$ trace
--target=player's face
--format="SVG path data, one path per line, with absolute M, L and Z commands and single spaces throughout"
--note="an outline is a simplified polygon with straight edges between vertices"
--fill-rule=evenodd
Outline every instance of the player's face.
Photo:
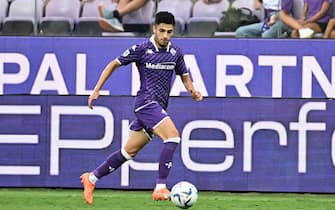
M 154 25 L 153 29 L 154 37 L 155 41 L 159 48 L 163 48 L 167 47 L 168 44 L 173 34 L 174 28 L 175 27 L 171 24 L 159 23 L 161 24 L 155 25 Z

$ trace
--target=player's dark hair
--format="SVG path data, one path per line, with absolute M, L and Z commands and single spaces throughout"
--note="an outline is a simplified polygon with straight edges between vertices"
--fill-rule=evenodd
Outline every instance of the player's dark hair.
M 158 25 L 162 23 L 169 24 L 173 24 L 171 25 L 175 26 L 175 20 L 173 14 L 169 12 L 165 11 L 160 11 L 162 12 L 158 12 L 155 17 L 155 24 Z

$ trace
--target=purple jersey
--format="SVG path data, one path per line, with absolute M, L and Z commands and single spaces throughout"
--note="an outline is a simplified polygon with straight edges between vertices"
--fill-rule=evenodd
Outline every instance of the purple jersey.
M 304 0 L 305 5 L 307 2 L 308 6 L 307 17 L 305 18 L 309 19 L 310 18 L 320 11 L 324 2 L 328 2 L 331 4 L 332 4 L 332 0 Z M 328 22 L 329 20 L 332 16 L 332 6 L 331 6 L 328 11 L 326 15 L 319 19 L 318 20 L 317 22 L 324 23 Z
M 178 75 L 183 75 L 188 74 L 181 49 L 169 43 L 168 47 L 164 49 L 160 49 L 156 46 L 153 35 L 150 39 L 140 44 L 133 46 L 125 51 L 122 55 L 117 58 L 117 61 L 122 65 L 126 65 L 134 61 L 139 71 L 141 85 L 135 100 L 135 109 L 154 101 L 158 102 L 164 110 L 167 108 L 171 85 L 174 72 Z
M 282 0 L 281 3 L 281 8 L 285 13 L 290 14 L 292 12 L 293 6 L 293 1 L 291 0 Z

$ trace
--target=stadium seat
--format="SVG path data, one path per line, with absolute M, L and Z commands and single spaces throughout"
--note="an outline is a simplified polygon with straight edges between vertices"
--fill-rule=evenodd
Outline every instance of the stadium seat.
M 2 29 L 2 25 L 3 19 L 7 16 L 8 2 L 7 0 L 0 0 L 0 30 Z
M 182 36 L 184 33 L 186 29 L 186 24 L 188 20 L 191 16 L 192 7 L 193 5 L 191 1 L 192 0 L 161 0 L 158 5 L 157 12 L 162 11 L 168 11 L 172 13 L 175 17 L 176 22 L 174 35 L 177 36 Z
M 3 22 L 3 26 L 2 35 L 34 35 L 35 24 L 38 24 L 39 19 L 40 19 L 42 14 L 43 4 L 41 0 L 37 0 L 36 5 L 35 4 L 35 0 L 15 0 L 10 4 L 8 17 L 4 18 Z M 38 9 L 35 9 L 35 5 L 36 7 Z
M 80 6 L 80 0 L 50 0 L 50 2 L 46 5 L 45 10 L 45 17 L 42 18 L 40 22 L 40 35 L 71 35 L 74 29 L 75 21 L 79 18 Z
M 81 17 L 78 18 L 77 21 L 75 29 L 75 34 L 79 36 L 101 36 L 103 31 L 99 25 L 98 21 L 100 17 L 97 9 L 99 4 L 102 3 L 106 5 L 110 4 L 110 0 L 94 0 L 96 1 L 88 2 L 84 3 L 82 7 L 82 13 Z
M 227 10 L 229 5 L 227 1 L 221 1 L 220 3 L 214 4 L 206 4 L 202 1 L 197 1 L 194 5 L 193 12 L 193 16 L 188 20 L 187 27 L 187 36 L 194 37 L 210 37 L 214 36 L 214 32 L 217 31 L 220 19 L 223 16 L 222 12 Z
M 217 18 L 209 17 L 193 17 L 188 21 L 187 30 L 187 36 L 190 37 L 213 37 L 218 28 L 218 21 L 215 19 Z
M 122 18 L 124 28 L 126 32 L 133 32 L 145 34 L 147 33 L 151 33 L 150 29 L 152 24 L 154 9 L 155 4 L 153 0 L 148 0 L 146 4 L 141 8 L 136 11 L 133 12 L 126 15 Z

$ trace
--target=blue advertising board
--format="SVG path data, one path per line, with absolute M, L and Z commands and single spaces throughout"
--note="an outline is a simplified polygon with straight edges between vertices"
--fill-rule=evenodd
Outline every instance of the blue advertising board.
M 218 39 L 196 38 L 192 39 L 176 38 L 172 42 L 182 48 L 185 55 L 185 60 L 195 84 L 204 96 L 228 97 L 233 96 L 249 97 L 300 98 L 333 98 L 335 94 L 335 56 L 335 49 L 331 40 L 258 39 Z M 93 88 L 101 72 L 108 62 L 120 55 L 128 48 L 145 40 L 145 38 L 111 38 L 57 37 L 0 37 L 0 94 L 35 94 L 78 95 L 88 95 Z M 108 95 L 135 95 L 138 85 L 138 77 L 135 65 L 129 65 L 119 69 L 107 83 L 102 93 Z M 182 95 L 184 90 L 178 79 L 173 85 L 171 96 Z
M 200 102 L 195 102 L 189 97 L 172 97 L 168 111 L 181 134 L 182 141 L 176 152 L 172 169 L 168 183 L 169 188 L 179 180 L 190 180 L 201 190 L 240 191 L 305 192 L 335 192 L 335 136 L 334 131 L 335 101 L 327 99 L 282 99 L 260 98 L 221 98 L 209 97 Z M 120 97 L 102 96 L 96 102 L 93 110 L 86 108 L 87 96 L 12 95 L 0 97 L 0 186 L 23 187 L 80 187 L 79 177 L 82 172 L 93 170 L 112 152 L 119 149 L 126 142 L 129 122 L 133 119 L 132 106 L 133 97 L 129 96 Z M 134 160 L 128 162 L 112 174 L 100 180 L 96 187 L 122 189 L 152 189 L 157 175 L 157 162 L 162 143 L 159 139 L 154 138 L 138 155 Z

